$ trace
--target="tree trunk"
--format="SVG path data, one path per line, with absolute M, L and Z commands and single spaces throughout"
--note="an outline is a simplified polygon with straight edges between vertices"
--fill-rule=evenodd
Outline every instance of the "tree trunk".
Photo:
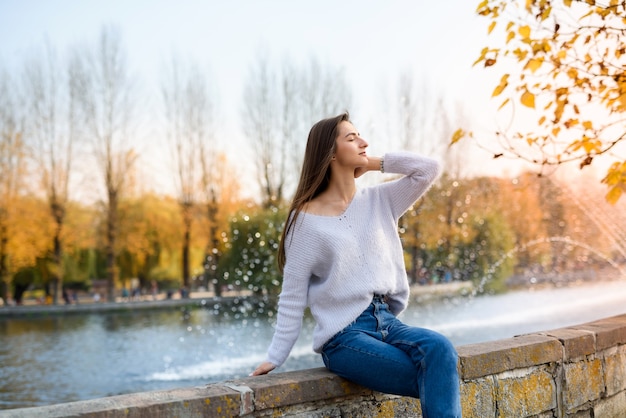
M 53 257 L 54 267 L 51 279 L 53 287 L 52 292 L 53 304 L 57 305 L 59 302 L 59 296 L 63 294 L 63 281 L 64 273 L 62 255 L 63 255 L 61 237 L 61 233 L 63 228 L 64 218 L 64 213 L 65 211 L 63 205 L 56 202 L 51 203 L 51 209 L 56 225 L 53 240 Z
M 109 204 L 107 216 L 106 245 L 105 251 L 106 259 L 107 301 L 111 302 L 115 302 L 115 286 L 117 273 L 115 251 L 116 240 L 117 218 L 118 205 L 116 192 L 112 190 L 109 190 Z
M 223 279 L 222 281 L 218 274 L 218 265 L 221 253 L 219 249 L 219 241 L 217 237 L 218 228 L 217 225 L 217 215 L 218 209 L 217 200 L 214 194 L 213 195 L 207 206 L 207 215 L 210 226 L 209 233 L 209 246 L 206 259 L 207 261 L 206 265 L 207 275 L 214 287 L 214 293 L 216 297 L 221 297 L 221 290 Z
M 184 233 L 182 248 L 182 265 L 183 285 L 189 292 L 190 288 L 190 226 L 186 221 L 184 227 L 185 228 Z
M 7 227 L 2 218 L 0 218 L 0 296 L 3 300 L 6 305 L 8 302 L 8 296 L 9 294 L 8 283 L 9 282 L 5 281 L 8 275 L 7 260 L 7 256 L 8 234 Z M 0 215 L 1 217 L 3 209 L 0 208 Z

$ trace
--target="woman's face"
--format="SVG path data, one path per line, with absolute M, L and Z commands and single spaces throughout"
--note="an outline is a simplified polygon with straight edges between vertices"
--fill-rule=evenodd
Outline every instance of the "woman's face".
M 354 168 L 363 166 L 368 164 L 368 160 L 366 150 L 368 144 L 359 134 L 355 127 L 349 121 L 342 121 L 338 127 L 338 135 L 336 139 L 336 148 L 334 158 L 338 164 L 354 167 Z

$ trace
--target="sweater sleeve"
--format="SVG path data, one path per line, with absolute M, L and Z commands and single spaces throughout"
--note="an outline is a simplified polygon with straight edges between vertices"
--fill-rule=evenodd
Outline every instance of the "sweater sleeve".
M 382 190 L 389 202 L 394 217 L 397 219 L 407 210 L 425 193 L 438 177 L 441 170 L 441 166 L 436 160 L 418 155 L 418 154 L 406 152 L 397 152 L 384 154 L 384 168 L 386 173 L 402 174 L 404 176 L 399 179 L 386 183 L 382 185 Z
M 287 257 L 283 272 L 283 283 L 278 303 L 276 328 L 268 351 L 267 360 L 278 368 L 284 363 L 298 338 L 302 327 L 303 314 L 307 304 L 308 289 L 311 273 L 310 257 L 306 257 L 305 240 L 299 239 L 297 232 L 293 231 L 286 236 L 285 247 Z M 297 229 L 296 224 L 293 229 Z

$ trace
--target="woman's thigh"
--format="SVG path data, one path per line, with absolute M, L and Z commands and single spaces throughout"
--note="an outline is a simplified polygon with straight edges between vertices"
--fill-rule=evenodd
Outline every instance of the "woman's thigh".
M 375 333 L 370 333 L 359 330 L 347 330 L 334 337 L 323 349 L 322 356 L 325 364 L 328 369 L 340 376 L 374 390 L 382 392 L 406 396 L 419 397 L 417 382 L 418 371 L 413 359 L 403 350 L 380 340 Z
M 416 362 L 431 361 L 436 358 L 441 361 L 450 361 L 456 368 L 457 358 L 457 354 L 453 345 L 447 337 L 433 330 L 406 325 L 398 319 L 394 319 L 393 323 L 388 327 L 385 342 L 399 348 L 404 351 Z M 439 360 L 434 363 L 439 364 Z

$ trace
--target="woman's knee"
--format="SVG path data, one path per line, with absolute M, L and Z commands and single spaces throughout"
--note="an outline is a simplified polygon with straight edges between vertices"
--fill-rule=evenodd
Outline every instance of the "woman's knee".
M 452 363 L 456 364 L 458 360 L 458 354 L 455 347 L 448 338 L 441 334 L 437 333 L 433 333 L 430 344 L 429 345 L 430 349 L 429 351 L 431 355 L 436 357 L 443 361 L 448 361 Z

